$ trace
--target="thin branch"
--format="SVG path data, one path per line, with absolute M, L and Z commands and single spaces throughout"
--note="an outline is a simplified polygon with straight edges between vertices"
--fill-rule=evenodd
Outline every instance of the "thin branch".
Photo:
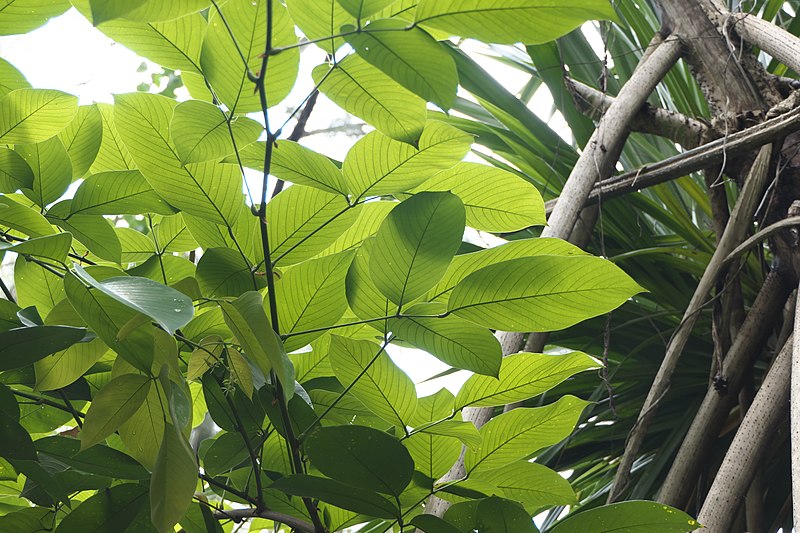
M 290 527 L 294 530 L 303 533 L 315 533 L 315 529 L 314 525 L 289 515 L 275 511 L 267 510 L 259 511 L 255 509 L 230 509 L 232 510 L 218 511 L 214 513 L 215 518 L 222 519 L 231 519 L 238 523 L 248 519 L 257 518 L 272 520 Z
M 46 405 L 77 416 L 81 418 L 86 416 L 82 413 L 74 410 L 63 404 L 60 404 L 44 396 L 43 396 L 14 389 L 11 389 L 12 393 L 17 396 L 30 400 L 42 405 Z
M 250 69 L 248 61 L 240 47 L 230 26 L 226 18 L 215 0 L 210 0 L 216 10 L 218 15 L 230 37 L 233 44 L 243 63 L 247 76 L 249 80 L 255 82 L 257 77 Z
M 72 403 L 67 396 L 63 389 L 58 389 L 59 394 L 75 420 L 79 428 L 83 429 L 83 423 L 81 419 L 82 414 L 74 407 Z
M 16 301 L 12 293 L 8 287 L 2 279 L 2 277 L 0 277 L 0 289 L 2 289 L 2 291 L 7 300 L 12 301 L 10 302 L 16 303 Z
M 215 486 L 240 498 L 250 503 L 254 506 L 257 505 L 256 501 L 244 492 L 237 489 L 231 486 L 216 480 L 216 479 L 206 474 L 202 473 L 198 473 L 198 477 L 211 485 Z

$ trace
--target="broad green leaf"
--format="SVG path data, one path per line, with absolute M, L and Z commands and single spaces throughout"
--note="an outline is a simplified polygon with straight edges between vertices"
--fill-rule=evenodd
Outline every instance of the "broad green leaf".
M 72 172 L 75 177 L 80 177 L 86 174 L 94 161 L 101 146 L 103 129 L 102 118 L 97 105 L 80 106 L 78 112 L 70 124 L 63 130 L 58 135 L 69 155 L 72 165 Z
M 418 514 L 409 523 L 425 533 L 461 533 L 462 530 L 447 522 L 443 519 L 433 515 L 423 514 Z
M 169 2 L 165 2 L 158 0 L 135 0 L 131 1 L 125 0 L 92 0 L 92 16 L 94 25 L 99 25 L 104 21 L 119 17 L 142 22 L 165 21 L 182 17 L 188 14 L 198 12 L 212 4 L 210 0 L 173 0 Z M 94 14 L 97 6 L 98 13 Z
M 243 391 L 248 398 L 252 398 L 254 390 L 253 378 L 253 374 L 248 363 L 244 358 L 240 352 L 234 349 L 227 350 L 228 360 L 228 366 L 231 378 L 236 385 Z
M 233 433 L 221 432 L 213 441 L 203 456 L 203 468 L 206 473 L 213 476 L 217 476 L 225 473 L 235 468 L 249 459 L 249 453 L 242 437 L 239 433 Z
M 116 125 L 139 169 L 156 192 L 168 202 L 179 209 L 224 226 L 232 227 L 241 211 L 243 202 L 241 173 L 232 166 L 210 162 L 182 165 L 178 153 L 169 140 L 169 120 L 176 105 L 174 101 L 162 96 L 144 93 L 136 93 L 115 96 L 115 115 Z
M 403 440 L 403 443 L 413 458 L 415 469 L 430 479 L 437 480 L 450 470 L 453 465 L 458 459 L 462 449 L 462 445 L 460 441 L 454 438 L 423 432 L 418 432 Z
M 141 371 L 150 373 L 154 355 L 153 328 L 146 323 L 130 331 L 122 339 L 118 335 L 134 318 L 142 316 L 126 305 L 97 290 L 91 290 L 71 272 L 67 272 L 64 278 L 64 289 L 70 304 L 89 326 L 108 346 Z M 98 280 L 120 276 L 121 271 L 104 267 L 92 267 L 88 272 Z
M 163 217 L 159 223 L 155 225 L 155 234 L 154 236 L 158 243 L 160 250 L 166 252 L 187 252 L 195 250 L 199 247 L 186 225 L 182 214 L 176 214 L 171 216 Z
M 239 113 L 257 112 L 261 109 L 259 96 L 248 76 L 239 52 L 244 56 L 250 71 L 256 74 L 261 69 L 262 55 L 266 47 L 266 0 L 228 0 L 221 8 L 227 24 L 223 23 L 221 16 L 213 9 L 210 14 L 208 31 L 203 44 L 201 59 L 202 71 L 218 97 L 230 112 Z M 298 48 L 292 48 L 270 58 L 266 80 L 267 105 L 274 106 L 286 97 L 292 88 L 298 73 L 299 53 Z M 272 5 L 272 47 L 290 46 L 297 43 L 294 26 L 285 8 L 279 2 Z M 235 43 L 231 37 L 232 32 Z
M 374 201 L 363 204 L 359 211 L 358 217 L 351 227 L 339 236 L 330 247 L 323 251 L 321 255 L 329 255 L 353 249 L 357 249 L 364 241 L 375 234 L 390 211 L 399 204 L 392 201 Z
M 158 195 L 138 170 L 122 170 L 97 173 L 86 178 L 77 189 L 70 205 L 71 215 L 104 215 L 154 213 L 165 215 L 171 215 L 176 211 Z
M 195 163 L 220 159 L 257 140 L 263 129 L 259 123 L 246 117 L 235 117 L 229 123 L 224 112 L 214 105 L 198 100 L 191 100 L 178 104 L 175 108 L 170 125 L 170 134 L 182 163 Z
M 370 256 L 374 240 L 373 238 L 365 241 L 358 250 L 348 271 L 346 279 L 346 294 L 349 305 L 354 314 L 361 320 L 368 320 L 392 316 L 396 311 L 396 306 L 385 297 L 378 289 L 370 277 L 369 272 Z M 381 331 L 388 331 L 386 320 L 370 322 L 370 325 Z
M 24 460 L 37 461 L 37 456 L 29 432 L 16 420 L 4 413 L 0 412 L 0 457 L 11 460 Z
M 371 132 L 357 142 L 348 153 L 344 161 L 343 170 L 345 180 L 355 200 L 370 196 L 377 196 L 411 190 L 439 171 L 450 167 L 459 162 L 469 150 L 472 140 L 471 136 L 453 127 L 437 121 L 429 121 L 420 138 L 417 149 L 406 143 L 394 140 L 378 132 Z
M 392 4 L 396 0 L 338 0 L 341 5 L 354 17 L 360 20 L 376 13 Z
M 25 88 L 15 90 L 0 98 L 0 144 L 14 144 L 37 143 L 44 141 L 56 135 L 68 126 L 78 111 L 77 97 L 56 90 L 36 89 L 30 89 Z M 2 14 L 0 14 L 0 34 L 3 26 Z
M 101 442 L 115 431 L 136 412 L 145 400 L 150 389 L 152 380 L 146 376 L 138 374 L 125 374 L 111 380 L 95 395 L 85 417 L 83 429 L 80 434 L 81 446 L 82 451 Z
M 493 418 L 479 430 L 482 438 L 482 444 L 474 449 L 468 449 L 465 458 L 465 466 L 468 473 L 480 470 L 489 470 L 501 467 L 534 454 L 538 449 L 558 443 L 572 432 L 580 415 L 588 403 L 573 396 L 564 396 L 555 403 L 544 407 L 532 408 L 518 408 Z
M 19 254 L 49 259 L 62 264 L 66 259 L 68 253 L 72 242 L 72 235 L 68 233 L 61 233 L 59 234 L 33 238 L 14 244 L 0 243 L 0 251 L 12 251 Z
M 455 100 L 458 78 L 455 63 L 452 57 L 435 39 L 419 28 L 410 28 L 405 21 L 394 19 L 384 19 L 369 23 L 363 32 L 357 33 L 348 37 L 348 41 L 364 59 L 387 74 L 404 87 L 426 100 L 434 103 L 444 110 L 449 110 Z
M 464 230 L 465 214 L 463 205 L 456 195 L 445 192 L 419 193 L 406 200 L 391 211 L 377 232 L 370 254 L 369 272 L 371 278 L 380 291 L 401 308 L 426 292 L 441 278 L 460 245 Z
M 561 505 L 573 505 L 577 503 L 577 498 L 568 481 L 558 473 L 542 465 L 526 461 L 519 461 L 498 469 L 476 472 L 474 476 L 476 480 L 483 481 L 495 486 L 502 491 L 502 495 L 523 505 L 528 512 L 534 512 L 546 506 Z
M 36 441 L 35 445 L 38 452 L 54 458 L 63 463 L 84 472 L 120 479 L 142 480 L 149 477 L 149 473 L 140 464 L 124 453 L 113 448 L 103 445 L 95 445 L 84 451 L 80 451 L 80 441 L 73 438 L 58 436 L 47 436 Z
M 469 448 L 475 448 L 479 446 L 482 440 L 481 436 L 473 423 L 464 421 L 452 420 L 444 420 L 434 425 L 420 430 L 425 433 L 436 435 L 456 438 Z
M 319 427 L 304 440 L 304 451 L 315 467 L 325 475 L 349 485 L 398 497 L 410 482 L 414 469 L 414 463 L 410 455 L 397 438 L 391 436 L 384 432 L 366 427 L 354 425 Z
M 573 352 L 562 355 L 548 355 L 532 353 L 519 353 L 503 358 L 498 378 L 475 375 L 471 376 L 461 388 L 455 400 L 456 408 L 471 407 L 499 406 L 524 400 L 545 392 L 572 376 L 578 373 L 598 368 L 602 365 L 597 360 L 581 352 Z
M 151 518 L 153 523 L 159 531 L 169 531 L 181 519 L 188 509 L 193 497 L 197 483 L 197 466 L 194 453 L 180 430 L 171 424 L 166 424 L 164 436 L 150 483 L 150 496 Z
M 32 201 L 41 207 L 45 207 L 61 197 L 72 182 L 73 172 L 71 161 L 65 147 L 57 137 L 53 137 L 45 141 L 35 144 L 25 144 L 16 146 L 15 149 L 33 170 L 34 179 L 30 190 L 23 189 L 23 193 Z
M 389 328 L 397 337 L 420 349 L 424 350 L 451 366 L 490 376 L 496 376 L 500 368 L 502 350 L 499 342 L 489 330 L 476 325 L 468 321 L 452 315 L 440 317 L 441 305 L 419 304 L 411 307 L 405 312 L 412 317 L 389 320 Z
M 101 142 L 99 150 L 90 169 L 94 173 L 98 173 L 106 171 L 115 171 L 127 169 L 136 169 L 135 164 L 131 155 L 124 143 L 117 130 L 114 118 L 114 107 L 112 104 L 98 103 L 96 105 L 100 113 L 102 121 L 102 129 Z
M 642 289 L 618 267 L 606 260 L 594 257 L 537 256 L 511 260 L 485 267 L 464 278 L 453 290 L 448 303 L 448 311 L 484 326 L 505 331 L 552 331 L 566 328 L 589 318 L 603 314 L 619 306 Z
M 615 15 L 612 6 L 605 0 L 420 0 L 417 7 L 415 24 L 490 43 L 509 44 L 519 42 L 534 44 L 551 41 L 569 32 L 588 20 L 597 19 L 614 19 Z
M 480 501 L 477 508 L 478 530 L 487 533 L 538 533 L 538 529 L 534 524 L 531 516 L 518 504 L 503 498 L 493 496 Z
M 201 378 L 209 369 L 222 362 L 222 354 L 225 348 L 222 337 L 215 335 L 209 335 L 201 340 L 198 347 L 193 350 L 189 358 L 186 377 L 187 380 L 196 380 Z
M 369 341 L 361 341 L 339 336 L 332 336 L 329 356 L 332 368 L 337 378 L 344 387 L 351 387 L 350 392 L 379 417 L 401 428 L 405 428 L 413 415 L 417 404 L 416 390 L 412 381 L 394 364 L 381 346 Z
M 569 515 L 566 519 L 559 522 L 550 530 L 554 533 L 571 533 L 586 532 L 587 528 L 597 531 L 623 531 L 631 533 L 675 533 L 702 528 L 700 524 L 683 511 L 669 507 L 657 502 L 647 501 L 625 501 L 592 509 Z
M 249 265 L 238 251 L 230 248 L 208 248 L 198 262 L 196 275 L 198 283 L 203 294 L 208 297 L 237 297 L 256 288 L 263 286 L 263 282 L 258 285 Z
M 0 58 L 0 97 L 1 97 L 16 89 L 29 88 L 32 87 L 23 74 L 13 65 L 4 59 Z M 337 3 L 333 0 L 333 4 Z
M 450 264 L 445 274 L 429 293 L 428 298 L 432 300 L 446 300 L 455 286 L 468 275 L 486 266 L 508 260 L 517 258 L 541 255 L 588 255 L 583 250 L 563 240 L 551 238 L 538 238 L 513 241 L 496 247 L 472 253 L 457 255 Z
M 281 266 L 297 263 L 313 257 L 327 248 L 346 230 L 351 226 L 358 216 L 358 209 L 351 206 L 343 196 L 330 194 L 318 189 L 299 185 L 295 185 L 285 190 L 268 203 L 266 213 L 272 262 Z
M 24 507 L 0 517 L 0 526 L 8 531 L 41 531 L 46 530 L 52 526 L 53 521 L 55 514 L 53 510 L 47 507 Z M 19 490 L 23 489 L 20 482 Z M 18 477 L 15 471 L 15 480 Z
M 347 189 L 345 185 L 341 170 L 327 157 L 295 142 L 287 140 L 280 140 L 274 145 L 270 170 L 270 174 L 280 179 L 293 183 L 317 188 L 330 193 L 347 195 Z M 263 173 L 265 153 L 265 142 L 257 142 L 243 148 L 239 154 L 244 166 L 251 168 Z M 237 163 L 236 157 L 228 157 L 222 162 L 229 163 Z
M 53 209 L 48 214 L 52 221 L 64 230 L 71 233 L 75 239 L 85 246 L 84 251 L 88 250 L 98 257 L 114 263 L 120 264 L 122 248 L 111 221 L 99 215 L 84 215 L 68 216 L 69 206 L 64 204 L 65 218 L 52 217 Z M 76 246 L 76 252 L 82 252 Z M 70 205 L 71 200 L 65 202 Z
M 47 325 L 42 326 L 15 328 L 0 333 L 0 371 L 22 368 L 39 360 L 46 356 L 68 348 L 82 339 L 86 333 L 86 329 L 66 326 Z
M 163 236 L 159 230 L 156 235 L 160 243 L 164 242 L 175 251 L 180 247 L 189 247 L 188 251 L 195 250 L 198 246 L 205 249 L 214 248 L 229 248 L 240 253 L 244 262 L 251 266 L 263 262 L 263 251 L 258 220 L 253 214 L 249 207 L 242 203 L 240 207 L 240 212 L 234 225 L 230 228 L 215 224 L 205 219 L 185 213 L 181 213 L 179 218 L 173 219 L 170 230 Z M 174 223 L 179 224 L 183 228 L 175 228 Z M 175 236 L 179 238 L 177 242 L 171 242 Z
M 100 358 L 109 348 L 99 339 L 95 339 L 89 342 L 75 344 L 66 349 L 35 362 L 34 366 L 36 377 L 36 389 L 46 391 L 60 389 L 73 383 L 86 373 Z
M 130 263 L 141 263 L 146 261 L 156 254 L 155 243 L 145 235 L 131 228 L 117 227 L 114 230 L 120 242 L 122 251 L 121 256 L 121 264 L 125 266 Z
M 286 4 L 290 14 L 295 23 L 309 40 L 315 40 L 318 47 L 331 54 L 345 42 L 342 37 L 331 39 L 324 39 L 325 37 L 338 35 L 343 25 L 355 23 L 354 19 L 337 0 L 287 0 Z
M 0 192 L 5 193 L 13 193 L 20 189 L 28 189 L 32 188 L 34 179 L 34 174 L 31 168 L 23 157 L 13 150 L 6 148 L 0 148 Z
M 115 486 L 98 492 L 84 501 L 61 521 L 56 529 L 57 533 L 84 533 L 88 531 L 108 531 L 112 530 L 123 531 L 127 530 L 147 503 L 147 488 L 139 484 L 129 483 Z
M 0 35 L 9 35 L 26 33 L 39 27 L 46 23 L 49 19 L 60 15 L 70 8 L 70 3 L 66 0 L 2 0 L 0 11 Z
M 535 225 L 542 225 L 546 223 L 544 203 L 539 191 L 530 183 L 510 172 L 486 165 L 464 162 L 439 173 L 419 187 L 419 191 L 449 191 L 458 196 L 465 205 L 467 225 L 476 229 L 492 232 L 513 232 Z
M 194 308 L 191 299 L 178 291 L 169 287 L 146 278 L 131 276 L 124 276 L 108 278 L 102 281 L 98 281 L 77 264 L 73 266 L 76 274 L 82 280 L 98 290 L 133 310 L 148 316 L 157 322 L 171 335 L 178 329 L 187 324 L 194 315 Z
M 95 26 L 112 19 L 119 18 L 145 4 L 149 0 L 89 0 L 92 21 Z
M 294 370 L 283 345 L 272 328 L 265 312 L 261 294 L 251 290 L 230 303 L 226 302 L 219 302 L 226 322 L 251 361 L 267 376 L 272 368 L 283 388 L 284 397 L 287 401 L 293 396 L 295 387 Z
M 282 478 L 272 484 L 270 488 L 279 490 L 287 494 L 315 498 L 339 507 L 369 516 L 384 518 L 395 518 L 399 516 L 399 510 L 386 498 L 372 491 L 351 486 L 332 479 L 300 474 L 296 474 Z
M 345 277 L 353 257 L 353 252 L 342 253 L 304 262 L 288 270 L 275 285 L 281 334 L 293 334 L 284 341 L 288 352 L 301 348 L 324 333 L 322 330 L 297 336 L 298 332 L 314 330 L 335 325 L 347 309 L 347 301 L 345 293 Z
M 332 67 L 327 64 L 318 65 L 313 71 L 312 75 L 321 92 L 346 111 L 364 120 L 392 139 L 414 144 L 419 138 L 424 128 L 427 116 L 425 101 L 406 89 L 378 69 L 356 55 L 350 55 Z
M 38 237 L 52 235 L 56 233 L 56 231 L 45 218 L 38 211 L 28 207 L 29 204 L 24 197 L 17 196 L 4 195 L 0 197 L 0 226 L 5 226 L 19 231 L 31 237 Z M 22 201 L 25 201 L 28 205 L 23 205 Z
M 61 278 L 38 264 L 27 260 L 22 256 L 18 256 L 14 264 L 14 279 L 18 294 L 18 304 L 23 307 L 33 306 L 43 315 L 49 313 L 54 306 L 65 298 L 64 287 Z

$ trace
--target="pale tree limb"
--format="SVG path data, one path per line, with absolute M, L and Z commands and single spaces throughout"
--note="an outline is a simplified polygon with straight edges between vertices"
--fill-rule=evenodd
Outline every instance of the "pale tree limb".
M 642 407 L 638 418 L 627 439 L 624 453 L 620 461 L 608 499 L 609 503 L 617 501 L 629 484 L 631 468 L 641 446 L 659 403 L 669 388 L 670 380 L 683 349 L 691 336 L 691 332 L 708 297 L 717 280 L 725 258 L 745 237 L 768 182 L 770 162 L 772 155 L 772 145 L 764 145 L 760 151 L 750 170 L 743 189 L 739 197 L 720 241 L 694 293 L 679 325 L 670 340 L 664 358 Z
M 731 14 L 727 22 L 727 27 L 734 29 L 743 39 L 763 50 L 777 60 L 796 72 L 800 72 L 800 39 L 776 25 L 759 17 L 745 13 Z
M 793 289 L 793 284 L 785 268 L 775 268 L 766 278 L 730 349 L 725 357 L 721 371 L 728 384 L 728 394 L 721 394 L 713 387 L 709 388 L 697 412 L 666 477 L 658 497 L 659 502 L 681 508 L 685 508 L 699 474 L 726 420 L 748 371 L 761 353 L 774 325 L 781 317 L 783 306 Z
M 694 148 L 703 144 L 711 133 L 711 128 L 705 121 L 690 117 L 678 112 L 672 111 L 659 107 L 655 107 L 645 103 L 642 109 L 637 112 L 632 121 L 630 127 L 632 131 L 651 134 L 667 138 L 686 148 Z M 571 78 L 565 78 L 565 84 L 572 95 L 576 106 L 580 112 L 594 120 L 600 120 L 616 98 Z
M 725 138 L 717 139 L 698 147 L 655 163 L 603 180 L 595 184 L 587 199 L 587 204 L 596 203 L 600 197 L 606 200 L 685 176 L 686 175 L 722 163 L 726 154 L 743 154 L 800 130 L 800 107 L 795 107 L 791 111 L 746 129 L 731 134 Z M 557 199 L 546 202 L 545 208 L 548 215 L 554 209 Z
M 731 523 L 744 502 L 745 495 L 763 459 L 768 446 L 775 433 L 775 429 L 786 415 L 789 393 L 789 385 L 792 362 L 792 350 L 794 343 L 790 338 L 783 347 L 775 360 L 742 422 L 717 473 L 697 520 L 704 526 L 703 530 L 712 533 L 727 533 L 731 531 Z
M 792 346 L 790 386 L 790 448 L 791 470 L 791 486 L 793 523 L 800 526 L 800 396 L 800 349 L 800 335 L 795 334 Z M 794 332 L 800 331 L 800 314 L 796 307 L 794 325 Z
M 572 171 L 563 188 L 559 200 L 548 221 L 548 225 L 542 233 L 542 237 L 569 238 L 578 220 L 585 202 L 595 182 L 611 175 L 628 134 L 631 119 L 681 55 L 682 43 L 679 37 L 672 35 L 665 38 L 657 33 L 628 82 L 624 85 L 615 101 L 601 120 Z M 505 355 L 516 353 L 522 348 L 524 333 L 512 332 L 497 332 Z M 492 408 L 464 409 L 463 418 L 473 422 L 478 428 L 489 420 L 494 412 Z M 462 449 L 461 457 L 440 482 L 445 482 L 464 478 L 464 453 Z M 449 506 L 448 502 L 432 497 L 426 505 L 426 513 L 442 516 Z
M 302 533 L 314 533 L 315 529 L 312 524 L 292 516 L 277 512 L 268 510 L 259 511 L 254 508 L 246 509 L 232 509 L 214 512 L 214 517 L 221 520 L 225 519 L 232 520 L 238 523 L 248 519 L 259 518 L 270 520 L 290 527 L 295 531 Z

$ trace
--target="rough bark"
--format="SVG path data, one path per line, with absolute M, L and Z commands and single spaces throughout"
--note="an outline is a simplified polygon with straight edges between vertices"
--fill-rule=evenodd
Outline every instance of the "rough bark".
M 800 72 L 800 39 L 779 27 L 765 20 L 747 13 L 734 13 L 727 22 L 727 27 L 733 30 L 747 41 L 761 49 L 796 72 Z
M 791 484 L 793 523 L 800 526 L 800 335 L 795 334 L 792 346 L 790 389 L 790 418 Z M 795 308 L 794 332 L 800 331 L 800 312 Z
M 785 415 L 788 407 L 789 385 L 793 342 L 788 340 L 778 355 L 737 432 L 713 483 L 697 520 L 704 526 L 703 530 L 712 533 L 729 533 L 737 511 L 744 503 L 744 497 L 763 458 L 774 433 L 774 429 Z

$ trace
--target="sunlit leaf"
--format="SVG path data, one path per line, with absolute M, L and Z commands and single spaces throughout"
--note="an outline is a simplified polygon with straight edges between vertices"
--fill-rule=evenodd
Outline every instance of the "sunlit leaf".
M 36 143 L 44 141 L 56 135 L 68 126 L 78 111 L 77 97 L 56 90 L 36 89 L 23 88 L 12 91 L 0 99 L 0 141 L 4 144 L 13 144 Z M 8 15 L 4 12 L 0 18 L 0 33 L 2 33 L 3 19 Z
M 634 533 L 674 533 L 701 528 L 700 524 L 682 511 L 664 505 L 657 502 L 645 501 L 625 501 L 584 511 L 570 516 L 559 522 L 550 530 L 554 533 L 576 533 L 586 531 L 587 527 L 595 530 L 612 531 L 616 530 Z
M 145 400 L 150 389 L 152 380 L 146 376 L 138 374 L 124 374 L 107 383 L 94 397 L 85 419 L 83 428 L 80 434 L 81 444 L 81 449 L 87 449 L 93 445 L 101 442 L 115 431 L 136 412 Z

